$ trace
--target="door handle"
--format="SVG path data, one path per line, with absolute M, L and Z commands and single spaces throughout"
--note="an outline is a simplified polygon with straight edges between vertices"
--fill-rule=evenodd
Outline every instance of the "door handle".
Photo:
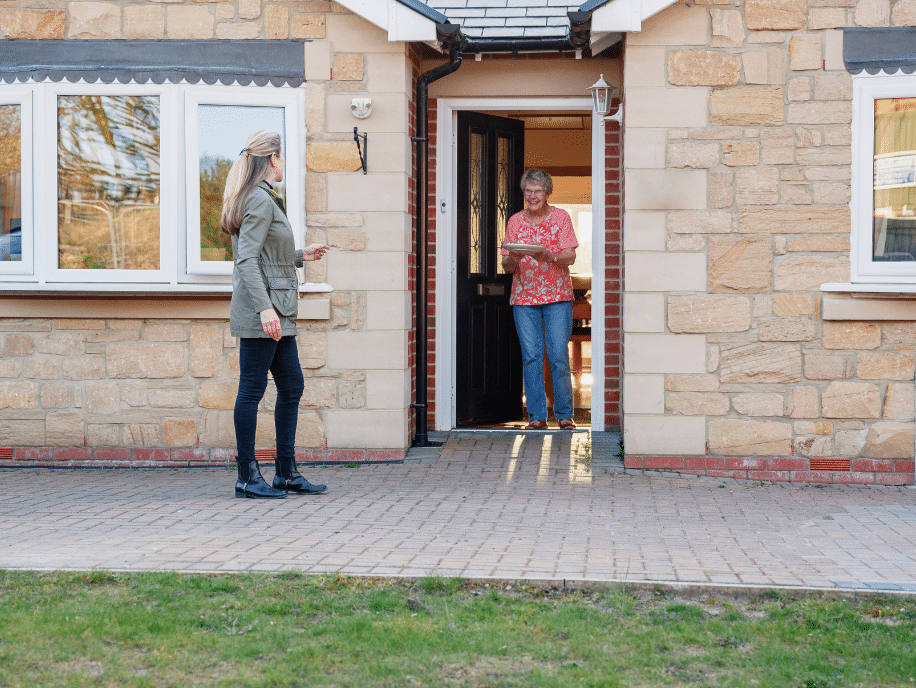
M 477 284 L 477 296 L 501 296 L 505 295 L 505 285 L 501 284 Z

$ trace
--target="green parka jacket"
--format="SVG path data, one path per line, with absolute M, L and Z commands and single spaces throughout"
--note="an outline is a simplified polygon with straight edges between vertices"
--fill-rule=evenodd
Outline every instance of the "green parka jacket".
M 296 320 L 298 309 L 298 281 L 295 267 L 302 265 L 302 251 L 296 249 L 292 228 L 270 185 L 265 180 L 252 190 L 247 199 L 242 223 L 238 234 L 231 237 L 234 260 L 233 289 L 230 311 L 230 328 L 232 336 L 244 338 L 266 338 L 259 313 L 273 306 L 279 317 L 283 336 L 297 335 Z

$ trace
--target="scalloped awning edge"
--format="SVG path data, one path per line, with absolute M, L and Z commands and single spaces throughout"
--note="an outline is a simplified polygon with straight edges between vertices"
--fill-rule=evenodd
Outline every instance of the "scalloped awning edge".
M 249 84 L 299 87 L 305 81 L 304 40 L 123 41 L 0 40 L 0 81 L 7 83 L 33 81 L 78 81 L 112 83 L 182 82 L 197 83 Z

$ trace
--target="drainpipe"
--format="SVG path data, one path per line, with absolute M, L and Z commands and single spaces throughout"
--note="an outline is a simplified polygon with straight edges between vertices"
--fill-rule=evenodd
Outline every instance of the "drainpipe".
M 417 144 L 415 181 L 417 197 L 416 216 L 417 237 L 416 242 L 417 338 L 417 387 L 416 402 L 410 405 L 417 410 L 417 431 L 412 445 L 419 447 L 436 446 L 428 440 L 428 240 L 428 122 L 429 116 L 428 85 L 454 72 L 461 66 L 464 41 L 458 25 L 440 24 L 437 28 L 438 38 L 443 45 L 450 48 L 450 61 L 423 73 L 418 79 L 416 90 L 417 116 L 417 136 L 411 139 Z
M 417 238 L 416 242 L 417 340 L 417 389 L 416 400 L 410 407 L 417 410 L 417 430 L 412 446 L 421 447 L 436 446 L 428 437 L 428 258 L 428 85 L 458 70 L 464 53 L 556 52 L 585 49 L 589 46 L 592 13 L 588 12 L 569 12 L 570 34 L 564 39 L 521 39 L 470 41 L 462 34 L 460 26 L 453 24 L 437 24 L 437 39 L 442 48 L 450 53 L 450 61 L 423 73 L 418 79 L 416 90 L 417 118 L 417 136 L 411 138 L 417 144 L 415 177 L 417 195 L 416 218 Z

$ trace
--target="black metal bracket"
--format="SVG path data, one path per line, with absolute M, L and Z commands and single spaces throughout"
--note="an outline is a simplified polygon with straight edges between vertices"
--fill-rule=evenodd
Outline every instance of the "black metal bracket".
M 367 133 L 358 134 L 358 127 L 354 127 L 353 131 L 358 153 L 361 163 L 362 170 L 364 175 L 367 174 L 367 162 L 368 154 Z M 360 136 L 363 142 L 362 149 L 360 146 Z

